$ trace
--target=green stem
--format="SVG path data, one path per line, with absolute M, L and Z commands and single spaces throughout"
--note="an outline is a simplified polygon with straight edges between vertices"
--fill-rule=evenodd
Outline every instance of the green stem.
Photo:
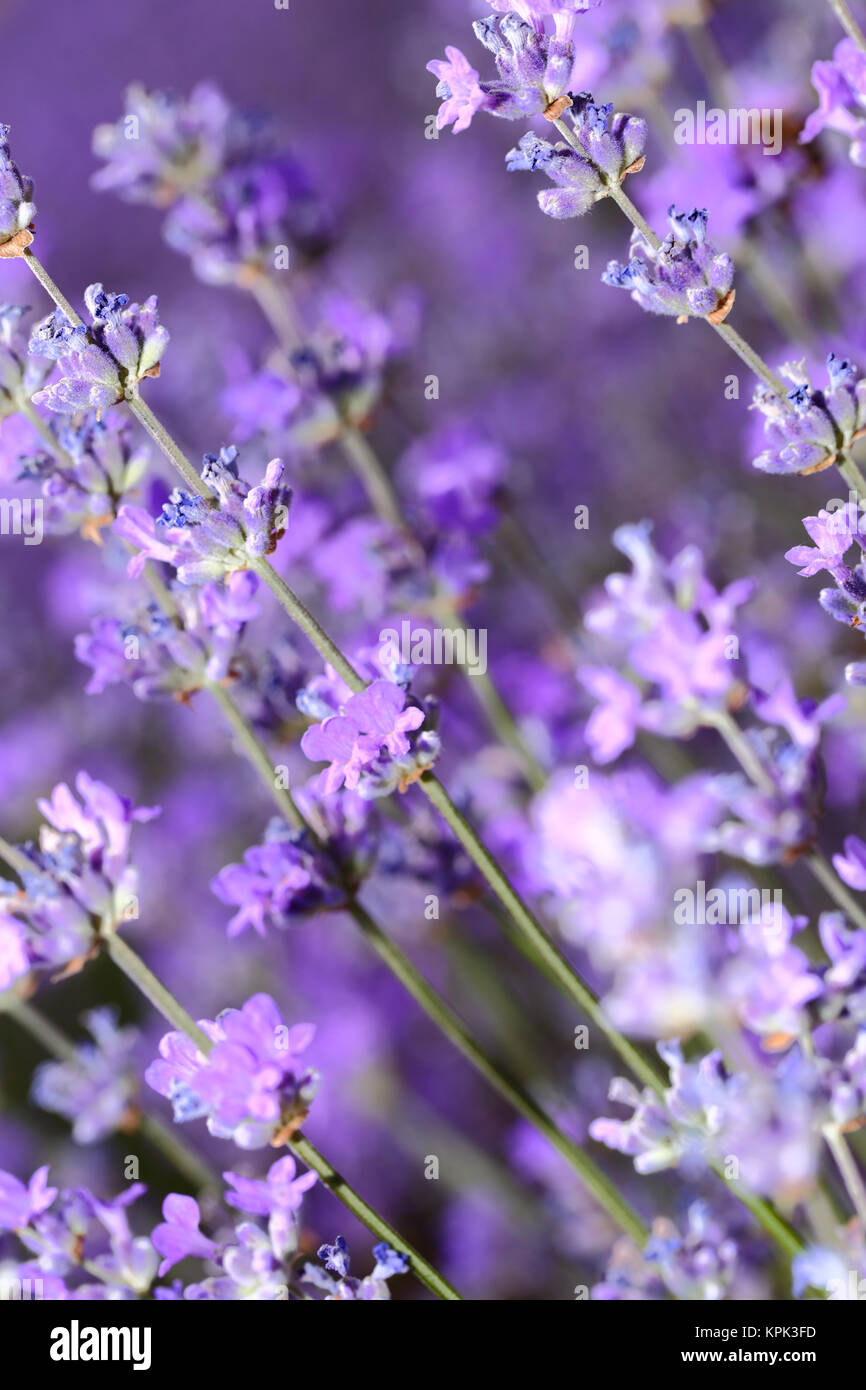
M 206 688 L 232 730 L 244 755 L 259 775 L 281 815 L 296 828 L 301 828 L 304 823 L 292 796 L 288 789 L 277 786 L 276 769 L 265 746 L 258 738 L 231 697 L 227 688 L 209 682 Z
M 437 1297 L 445 1301 L 461 1301 L 461 1297 L 448 1282 L 373 1209 L 360 1196 L 328 1162 L 314 1145 L 299 1132 L 288 1144 L 294 1154 L 319 1176 L 322 1183 L 370 1230 L 394 1249 L 407 1256 L 414 1273 Z
M 851 454 L 846 450 L 842 450 L 837 457 L 836 465 L 840 474 L 851 490 L 861 501 L 866 500 L 866 479 Z
M 473 1038 L 457 1015 L 424 978 L 401 949 L 357 900 L 353 900 L 346 908 L 376 954 L 441 1032 L 512 1107 L 541 1133 L 575 1170 L 602 1207 L 623 1230 L 640 1244 L 645 1241 L 647 1233 L 641 1222 L 604 1173 L 582 1149 L 565 1136 L 518 1082 L 493 1060 Z M 267 753 L 223 687 L 210 686 L 210 691 L 236 735 L 243 750 L 264 784 L 274 794 L 273 768 Z M 320 838 L 308 824 L 288 791 L 276 792 L 277 804 L 290 823 L 309 832 L 315 841 Z
M 523 776 L 533 792 L 540 792 L 546 787 L 548 780 L 547 774 L 526 742 L 515 719 L 488 672 L 476 670 L 463 666 L 468 684 L 488 723 L 503 745 L 511 748 L 519 760 Z M 466 633 L 466 628 L 459 616 L 449 605 L 443 605 L 440 615 L 442 623 L 456 633 Z M 464 651 L 469 649 L 464 635 Z
M 866 37 L 851 13 L 846 0 L 829 0 L 830 6 L 846 33 L 862 51 L 866 52 Z
M 304 338 L 303 329 L 293 311 L 291 298 L 286 294 L 266 275 L 252 277 L 249 287 L 263 314 L 273 330 L 284 351 L 288 355 L 303 345 Z
M 263 558 L 251 561 L 251 567 L 271 590 L 294 623 L 298 626 L 325 661 L 329 664 L 352 691 L 359 692 L 366 688 L 366 683 L 336 645 L 279 574 Z
M 607 1176 L 579 1146 L 567 1138 L 517 1081 L 496 1064 L 473 1039 L 453 1011 L 429 985 L 402 952 L 359 903 L 350 908 L 352 915 L 377 954 L 440 1030 L 520 1115 L 548 1140 L 578 1174 L 598 1203 L 626 1234 L 642 1246 L 648 1236 L 644 1225 Z
M 55 304 L 64 314 L 72 326 L 81 326 L 83 321 L 62 293 L 30 247 L 24 250 L 21 256 L 34 276 L 46 291 Z
M 21 877 L 34 871 L 34 865 L 22 852 L 2 837 L 0 837 L 0 855 L 6 862 Z
M 531 961 L 538 962 L 564 995 L 575 1003 L 605 1035 L 619 1056 L 641 1081 L 659 1094 L 663 1091 L 662 1081 L 645 1059 L 607 1018 L 596 997 L 554 945 L 497 863 L 433 774 L 427 772 L 418 784 L 442 816 L 512 918 L 521 933 L 516 942 Z
M 209 1039 L 168 989 L 159 980 L 124 939 L 115 933 L 110 933 L 103 938 L 108 953 L 115 964 L 147 999 L 157 1011 L 178 1030 L 188 1037 L 203 1054 L 207 1055 L 213 1045 Z
M 394 487 L 378 456 L 363 434 L 356 429 L 348 428 L 343 430 L 339 438 L 339 443 L 363 485 L 369 499 L 380 518 L 399 531 L 406 531 L 406 522 Z
M 828 1124 L 823 1130 L 825 1140 L 836 1162 L 850 1200 L 860 1222 L 861 1234 L 866 1233 L 866 1186 L 845 1139 L 844 1135 L 838 1125 Z
M 211 495 L 210 490 L 190 463 L 183 452 L 142 397 L 137 390 L 127 397 L 127 403 L 131 411 L 139 421 L 156 444 L 181 475 L 187 487 L 193 495 Z

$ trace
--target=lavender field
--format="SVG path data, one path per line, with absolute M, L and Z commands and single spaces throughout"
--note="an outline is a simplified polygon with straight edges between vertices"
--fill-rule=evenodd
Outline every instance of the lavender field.
M 0 1044 L 0 1298 L 74 1302 L 403 1300 L 812 1303 L 866 1298 L 866 88 L 866 0 L 247 0 L 95 0 L 44 10 L 0 0 Z

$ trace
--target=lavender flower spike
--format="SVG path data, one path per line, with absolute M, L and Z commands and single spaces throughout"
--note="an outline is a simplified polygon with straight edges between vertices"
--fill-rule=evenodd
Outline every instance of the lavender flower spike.
M 227 1009 L 215 1021 L 203 1020 L 198 1024 L 214 1044 L 207 1057 L 183 1034 L 174 1031 L 162 1037 L 159 1058 L 148 1067 L 144 1078 L 155 1091 L 171 1099 L 177 1122 L 206 1116 L 210 1132 L 220 1138 L 231 1138 L 243 1150 L 278 1144 L 300 1125 L 318 1086 L 318 1074 L 300 1057 L 313 1039 L 315 1028 L 307 1023 L 287 1028 L 272 997 L 258 993 L 239 1009 Z
M 32 225 L 36 211 L 33 201 L 33 183 L 31 179 L 21 174 L 10 153 L 8 141 L 11 126 L 0 123 L 0 258 L 10 258 L 20 256 L 33 240 Z
M 556 218 L 566 218 L 583 215 L 597 201 L 608 195 L 611 187 L 620 185 L 627 175 L 643 168 L 647 128 L 643 119 L 621 113 L 613 114 L 612 104 L 597 105 L 588 93 L 581 93 L 573 102 L 569 114 L 580 151 L 561 141 L 554 145 L 529 132 L 507 156 L 507 166 L 510 171 L 543 171 L 556 186 L 555 190 L 542 190 L 538 195 L 539 206 L 546 215 Z
M 436 95 L 441 101 L 436 123 L 439 130 L 452 123 L 455 135 L 468 128 L 474 115 L 480 110 L 492 108 L 492 100 L 479 86 L 479 73 L 472 66 L 462 51 L 453 46 L 445 46 L 446 59 L 429 61 L 427 68 L 437 79 Z
M 735 292 L 733 288 L 734 265 L 727 253 L 719 253 L 706 238 L 708 216 L 705 209 L 694 209 L 688 213 L 677 213 L 673 206 L 669 210 L 669 220 L 672 230 L 656 250 L 636 228 L 632 236 L 628 264 L 611 261 L 602 277 L 603 282 L 614 287 L 627 289 L 638 304 L 649 312 L 676 317 L 679 323 L 691 317 L 705 317 L 714 325 L 723 323 L 733 306 Z
M 100 410 L 134 396 L 141 380 L 159 375 L 161 359 L 169 340 L 168 330 L 159 324 L 156 295 L 141 304 L 130 303 L 128 295 L 106 293 L 100 283 L 93 283 L 85 291 L 85 304 L 91 316 L 91 324 L 72 326 L 59 308 L 38 324 L 31 337 L 30 352 L 59 363 L 60 377 L 33 396 L 33 401 L 59 413 L 67 414 L 86 409 Z
M 238 450 L 230 445 L 217 455 L 205 454 L 201 477 L 220 502 L 216 508 L 205 498 L 175 488 L 154 527 L 142 508 L 121 507 L 114 529 L 122 538 L 139 547 L 143 553 L 175 564 L 181 584 L 198 584 L 250 569 L 254 560 L 273 553 L 286 528 L 292 492 L 283 482 L 284 466 L 281 459 L 270 460 L 260 485 L 251 487 L 239 477 L 237 464 Z M 138 574 L 144 563 L 138 556 L 129 569 Z
M 570 105 L 576 65 L 576 50 L 573 36 L 578 11 L 586 7 L 570 3 L 554 6 L 547 0 L 528 0 L 522 4 L 494 7 L 511 11 L 473 22 L 475 36 L 494 57 L 499 80 L 483 81 L 459 48 L 447 47 L 445 61 L 435 60 L 426 66 L 438 79 L 436 94 L 443 103 L 437 117 L 437 128 L 453 123 L 455 133 L 466 129 L 480 109 L 510 120 L 542 115 L 553 121 Z M 546 31 L 546 18 L 553 17 L 553 32 Z
M 827 469 L 866 432 L 866 379 L 854 363 L 831 352 L 826 363 L 829 384 L 826 390 L 815 389 L 804 362 L 789 362 L 780 367 L 780 374 L 794 384 L 787 396 L 788 406 L 764 386 L 757 388 L 753 404 L 765 417 L 765 435 L 769 446 L 752 462 L 755 468 L 767 473 L 810 475 Z
M 800 143 L 808 143 L 825 129 L 831 129 L 848 137 L 851 141 L 849 153 L 851 161 L 859 167 L 866 167 L 866 56 L 851 37 L 846 37 L 837 44 L 832 60 L 815 62 L 812 69 L 812 82 L 819 96 L 819 108 L 810 115 L 799 137 Z

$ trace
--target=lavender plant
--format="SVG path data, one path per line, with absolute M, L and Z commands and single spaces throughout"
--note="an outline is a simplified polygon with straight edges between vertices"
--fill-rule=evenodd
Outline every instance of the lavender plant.
M 683 38 L 719 91 L 749 83 L 745 57 L 729 75 L 701 9 L 657 0 L 623 26 L 619 1 L 515 0 L 474 21 L 479 72 L 457 47 L 430 63 L 439 115 L 426 120 L 446 194 L 443 205 L 479 222 L 483 201 L 506 198 L 481 162 L 461 174 L 434 145 L 487 113 L 519 126 L 507 168 L 544 176 L 537 205 L 557 222 L 610 203 L 631 222 L 629 247 L 604 243 L 603 290 L 564 294 L 517 199 L 513 245 L 498 216 L 484 230 L 484 264 L 440 221 L 455 302 L 472 290 L 478 323 L 449 336 L 460 407 L 433 421 L 441 371 L 421 294 L 364 273 L 364 241 L 319 187 L 337 171 L 272 122 L 234 109 L 217 86 L 200 83 L 187 98 L 132 85 L 121 118 L 94 133 L 96 191 L 160 210 L 166 242 L 206 286 L 224 338 L 198 336 L 198 367 L 184 361 L 184 274 L 157 299 L 84 290 L 82 318 L 40 259 L 43 221 L 0 127 L 0 255 L 46 291 L 54 308 L 31 323 L 21 305 L 0 307 L 0 454 L 8 486 L 29 498 L 77 586 L 60 644 L 77 658 L 71 700 L 83 726 L 94 720 L 98 777 L 66 769 L 87 765 L 88 737 L 57 771 L 51 744 L 34 767 L 12 773 L 0 890 L 0 1026 L 21 1029 L 40 1052 L 29 1104 L 69 1121 L 71 1143 L 107 1153 L 122 1135 L 182 1179 L 84 1187 L 27 1145 L 0 1172 L 0 1270 L 51 1299 L 286 1300 L 573 1296 L 615 1300 L 847 1297 L 864 1269 L 863 1075 L 866 843 L 858 833 L 857 686 L 866 682 L 855 659 L 844 687 L 826 615 L 862 627 L 866 580 L 853 550 L 866 486 L 856 461 L 864 404 L 850 301 L 794 240 L 788 224 L 812 225 L 805 161 L 854 200 L 865 42 L 846 4 L 832 4 L 848 36 L 814 72 L 820 107 L 771 173 L 746 145 L 733 150 L 723 173 L 677 164 L 663 123 Z M 828 571 L 816 619 L 798 607 L 780 562 L 790 535 L 783 501 L 761 544 L 745 546 L 724 491 L 820 487 L 835 466 L 847 489 L 803 523 L 813 544 L 786 550 L 805 578 Z M 653 505 L 684 419 L 704 321 L 757 379 L 749 422 L 715 400 L 694 410 L 704 441 L 670 479 L 664 514 Z M 603 536 L 566 575 L 555 552 L 563 486 L 594 476 L 589 505 L 568 504 L 575 533 L 604 513 Z M 85 993 L 90 1041 L 76 1042 L 55 1017 L 62 990 Z M 781 344 L 778 368 L 753 346 L 773 323 L 810 334 Z M 356 1230 L 333 1239 L 335 1197 L 375 1237 L 371 1259 Z M 641 374 L 669 332 L 671 363 L 644 391 Z M 406 220 L 417 216 L 412 160 L 401 168 Z M 517 364 L 516 321 L 545 371 Z M 24 795 L 58 783 L 34 826 Z M 698 463 L 706 449 L 728 450 L 729 478 Z M 133 1027 L 128 994 L 102 982 L 121 977 L 142 997 Z M 200 362 L 224 367 L 205 402 Z M 324 1154 L 352 1153 L 352 1186 Z M 728 208 L 738 198 L 736 283 Z M 621 358 L 606 339 L 621 309 Z M 611 571 L 609 537 L 631 567 Z M 244 319 L 244 299 L 260 309 L 263 326 Z

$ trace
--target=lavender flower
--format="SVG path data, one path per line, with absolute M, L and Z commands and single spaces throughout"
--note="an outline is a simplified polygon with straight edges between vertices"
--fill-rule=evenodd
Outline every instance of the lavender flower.
M 118 1027 L 116 1012 L 110 1008 L 93 1009 L 83 1019 L 95 1042 L 77 1046 L 75 1061 L 54 1061 L 43 1063 L 35 1072 L 31 1089 L 32 1100 L 44 1109 L 63 1116 L 72 1123 L 72 1138 L 79 1144 L 93 1143 L 122 1128 L 135 1118 L 134 1100 L 138 1090 L 138 1083 L 132 1065 L 132 1055 L 140 1036 L 136 1029 Z
M 302 1281 L 325 1292 L 327 1301 L 378 1301 L 391 1299 L 387 1280 L 408 1271 L 408 1258 L 382 1242 L 374 1247 L 375 1266 L 371 1274 L 359 1279 L 350 1275 L 350 1257 L 347 1243 L 344 1237 L 338 1235 L 333 1245 L 321 1245 L 317 1255 L 325 1264 L 325 1270 L 309 1264 L 305 1265 L 301 1277 Z
M 803 566 L 797 571 L 801 576 L 812 577 L 823 570 L 827 570 L 841 587 L 851 583 L 853 578 L 850 568 L 844 562 L 844 557 L 850 549 L 858 526 L 858 515 L 847 503 L 841 511 L 828 512 L 822 509 L 817 515 L 804 518 L 803 525 L 814 543 L 812 547 L 803 545 L 794 547 L 785 552 L 785 560 L 796 566 Z
M 37 1169 L 26 1188 L 13 1174 L 0 1170 L 0 1230 L 17 1230 L 27 1227 L 34 1218 L 49 1208 L 57 1195 L 58 1189 L 47 1186 L 49 1167 L 46 1165 Z
M 569 104 L 568 94 L 575 65 L 573 33 L 575 14 L 558 19 L 554 33 L 548 34 L 534 16 L 530 24 L 513 12 L 473 22 L 474 35 L 494 56 L 499 80 L 478 82 L 478 75 L 461 52 L 453 48 L 446 49 L 447 62 L 435 61 L 428 64 L 428 69 L 439 79 L 436 93 L 443 103 L 437 118 L 438 127 L 455 121 L 455 130 L 465 130 L 479 109 L 511 120 L 542 113 L 552 120 Z
M 827 359 L 828 391 L 814 389 L 804 362 L 783 364 L 780 374 L 796 384 L 787 394 L 787 404 L 763 385 L 755 392 L 754 405 L 765 417 L 765 435 L 769 445 L 753 462 L 754 467 L 768 473 L 810 475 L 828 468 L 866 432 L 866 380 L 853 363 L 831 352 Z
M 814 1185 L 820 1153 L 821 1123 L 827 1113 L 827 1103 L 820 1093 L 818 1069 L 793 1048 L 776 1064 L 773 1073 L 728 1075 L 719 1052 L 710 1053 L 696 1062 L 685 1062 L 678 1043 L 665 1043 L 657 1048 L 671 1071 L 671 1086 L 662 1099 L 648 1088 L 641 1093 L 620 1077 L 611 1084 L 610 1098 L 634 1109 L 630 1120 L 597 1119 L 588 1130 L 597 1141 L 633 1157 L 637 1172 L 646 1174 L 681 1165 L 687 1174 L 701 1171 L 709 1163 L 722 1165 L 728 1156 L 736 1155 L 741 1181 L 754 1190 L 787 1204 L 804 1199 Z
M 627 174 L 637 172 L 643 167 L 647 125 L 642 119 L 620 113 L 613 115 L 613 104 L 601 106 L 593 102 L 591 94 L 581 93 L 574 101 L 568 113 L 580 151 L 563 141 L 553 145 L 532 133 L 525 134 L 507 157 L 507 168 L 512 171 L 542 171 L 558 187 L 538 193 L 539 206 L 544 213 L 555 218 L 568 218 L 585 214 L 595 202 L 609 194 L 611 187 L 619 186 Z
M 617 528 L 612 541 L 633 562 L 631 575 L 612 574 L 605 582 L 605 595 L 591 603 L 585 621 L 587 629 L 599 639 L 599 652 L 604 664 L 583 668 L 580 677 L 592 696 L 602 702 L 586 729 L 597 760 L 609 761 L 632 743 L 639 726 L 667 736 L 683 736 L 735 700 L 739 680 L 733 655 L 740 649 L 730 641 L 736 610 L 752 596 L 751 581 L 737 581 L 721 592 L 715 590 L 704 573 L 702 556 L 695 547 L 686 547 L 669 563 L 663 562 L 651 543 L 648 523 Z M 645 685 L 620 674 L 619 667 L 628 667 Z
M 836 131 L 850 138 L 849 158 L 856 165 L 866 168 L 866 56 L 852 38 L 846 37 L 837 44 L 832 60 L 815 62 L 812 69 L 812 81 L 819 97 L 819 109 L 810 115 L 799 137 L 801 142 L 808 143 L 826 128 Z
M 178 1194 L 170 1194 L 163 1203 L 164 1222 L 154 1228 L 151 1237 L 154 1248 L 162 1258 L 158 1271 L 159 1277 L 163 1277 L 176 1264 L 189 1257 L 207 1259 L 216 1254 L 218 1246 L 200 1232 L 201 1213 L 197 1202 L 191 1197 Z
M 733 287 L 734 266 L 729 255 L 718 251 L 706 238 L 707 210 L 695 209 L 688 213 L 678 213 L 672 206 L 669 211 L 670 233 L 656 250 L 637 229 L 633 232 L 628 264 L 611 261 L 602 277 L 605 284 L 628 290 L 636 303 L 649 312 L 677 317 L 678 322 L 684 322 L 690 317 L 704 317 L 714 324 L 722 323 L 732 309 L 735 293 Z
M 866 891 L 866 843 L 859 836 L 851 835 L 845 837 L 844 844 L 844 855 L 840 854 L 833 855 L 833 865 L 840 877 L 851 887 L 859 891 Z
M 262 1148 L 300 1124 L 317 1089 L 318 1075 L 302 1061 L 301 1055 L 311 1043 L 315 1029 L 309 1023 L 287 1028 L 270 996 L 258 993 L 239 1009 L 227 1009 L 215 1021 L 203 1020 L 198 1024 L 214 1044 L 206 1058 L 184 1035 L 176 1032 L 165 1035 L 160 1044 L 160 1058 L 148 1067 L 144 1080 L 157 1092 L 171 1099 L 177 1122 L 206 1116 L 210 1132 L 221 1138 L 231 1138 L 242 1149 Z
M 322 298 L 318 306 L 315 329 L 291 357 L 293 395 L 285 397 L 286 423 L 295 444 L 307 448 L 318 448 L 337 438 L 346 429 L 365 427 L 380 399 L 389 370 L 418 336 L 419 302 L 416 295 L 407 290 L 396 296 L 387 310 L 380 312 L 363 306 L 347 296 L 333 293 Z
M 85 1188 L 60 1190 L 47 1187 L 47 1166 L 37 1171 L 27 1189 L 10 1173 L 0 1173 L 0 1229 L 13 1230 L 30 1258 L 14 1267 L 15 1278 L 41 1281 L 43 1297 L 56 1300 L 135 1299 L 148 1293 L 156 1275 L 157 1257 L 149 1239 L 132 1235 L 126 1211 L 145 1190 L 141 1183 L 132 1183 L 118 1198 L 102 1201 Z M 86 1274 L 81 1268 L 86 1259 Z
M 22 174 L 10 154 L 9 143 L 10 125 L 0 123 L 0 258 L 20 256 L 33 239 L 32 226 L 37 211 L 33 201 L 33 181 Z
M 266 468 L 262 483 L 252 488 L 238 476 L 237 449 L 230 445 L 217 455 L 205 454 L 201 476 L 206 485 L 217 495 L 217 504 L 202 496 L 195 496 L 175 488 L 155 523 L 142 508 L 122 506 L 114 530 L 140 552 L 129 565 L 132 576 L 139 574 L 148 558 L 174 565 L 181 583 L 195 585 L 251 568 L 252 561 L 273 553 L 286 528 L 292 492 L 282 481 L 285 468 L 281 459 L 273 459 Z
M 129 860 L 129 837 L 134 823 L 148 821 L 159 814 L 159 808 L 136 808 L 105 785 L 80 772 L 75 781 L 80 803 L 64 783 L 55 787 L 50 800 L 40 800 L 37 805 L 49 824 L 41 826 L 38 844 L 26 843 L 20 850 L 33 867 L 23 872 L 23 894 L 11 884 L 0 885 L 0 909 L 20 921 L 27 953 L 33 966 L 74 968 L 81 964 L 96 944 L 96 932 L 109 933 L 137 914 L 138 873 Z
M 406 694 L 400 687 L 387 680 L 375 680 L 362 692 L 351 695 L 342 707 L 343 712 L 329 717 L 307 730 L 301 741 L 301 749 L 311 761 L 328 761 L 331 766 L 321 775 L 320 788 L 328 796 L 344 785 L 350 790 L 357 788 L 362 796 L 384 795 L 398 787 L 403 790 L 431 766 L 438 752 L 438 737 L 426 729 L 413 740 L 408 736 L 425 724 L 426 712 L 416 704 L 406 705 Z
M 360 881 L 370 857 L 363 819 L 355 833 L 348 829 L 348 817 L 341 835 L 319 848 L 307 831 L 294 831 L 276 817 L 268 826 L 264 843 L 246 850 L 242 864 L 227 865 L 211 883 L 212 890 L 221 901 L 237 909 L 228 926 L 228 935 L 234 938 L 250 926 L 263 937 L 268 926 L 282 930 L 304 917 L 320 911 L 334 910 L 346 904 Z
M 857 503 L 850 502 L 834 513 L 820 512 L 817 517 L 805 517 L 803 524 L 816 543 L 815 547 L 796 546 L 787 552 L 785 557 L 791 564 L 802 565 L 799 574 L 810 577 L 825 568 L 831 575 L 837 587 L 820 590 L 819 604 L 834 620 L 848 627 L 864 631 L 863 624 L 866 613 L 866 561 L 861 517 Z M 845 672 L 847 681 L 854 685 L 866 683 L 866 663 L 856 662 L 848 664 Z M 860 548 L 859 559 L 851 565 L 846 558 L 855 540 Z
M 603 1282 L 593 1287 L 590 1297 L 600 1301 L 623 1301 L 670 1297 L 694 1301 L 717 1301 L 729 1294 L 737 1272 L 738 1247 L 721 1222 L 714 1218 L 706 1201 L 691 1203 L 686 1215 L 687 1223 L 685 1233 L 681 1234 L 675 1223 L 664 1217 L 655 1218 L 652 1233 L 643 1251 L 639 1252 L 627 1241 L 620 1241 L 615 1248 Z
M 88 414 L 74 421 L 61 420 L 54 428 L 57 438 L 57 450 L 50 453 L 41 449 L 20 459 L 18 478 L 37 480 L 41 483 L 46 529 L 62 535 L 78 527 L 85 538 L 101 543 L 101 531 L 114 520 L 125 496 L 130 494 L 143 477 L 149 462 L 149 451 L 135 439 L 129 422 L 113 412 L 103 416 Z
M 468 128 L 474 115 L 481 109 L 492 109 L 494 103 L 493 98 L 485 93 L 479 84 L 479 73 L 471 65 L 462 51 L 453 46 L 445 46 L 446 59 L 429 61 L 427 68 L 437 79 L 436 96 L 442 101 L 437 116 L 437 129 L 442 129 L 451 123 L 455 134 Z
M 25 410 L 29 405 L 30 399 L 39 388 L 50 370 L 50 364 L 35 361 L 28 356 L 27 341 L 20 329 L 21 320 L 28 310 L 20 306 L 4 304 L 0 306 L 0 421 Z
M 866 1275 L 866 1263 L 861 1238 L 849 1228 L 839 1233 L 837 1248 L 829 1248 L 811 1245 L 795 1257 L 792 1263 L 792 1290 L 795 1298 L 803 1298 L 809 1289 L 815 1289 L 830 1301 L 862 1301 Z
M 90 409 L 100 410 L 135 395 L 141 380 L 159 375 L 161 359 L 169 340 L 168 331 L 159 324 L 156 296 L 151 296 L 142 306 L 131 302 L 126 294 L 107 294 L 100 283 L 93 283 L 85 290 L 85 303 L 91 318 L 90 326 L 72 326 L 59 308 L 38 324 L 31 337 L 30 352 L 58 363 L 60 378 L 36 393 L 33 401 L 61 414 Z
M 160 207 L 169 205 L 182 195 L 202 191 L 221 171 L 227 162 L 246 152 L 255 138 L 255 129 L 235 114 L 215 84 L 200 82 L 186 99 L 133 84 L 126 90 L 124 115 L 115 124 L 98 125 L 93 134 L 93 151 L 105 164 L 93 177 L 92 184 L 97 190 L 115 192 L 130 202 L 145 202 Z
M 169 697 L 184 701 L 207 683 L 235 679 L 239 646 L 246 624 L 260 612 L 255 597 L 259 585 L 255 575 L 238 571 L 220 582 L 210 582 L 197 589 L 177 583 L 170 590 L 175 616 L 170 617 L 155 603 L 139 605 L 123 616 L 101 616 L 93 620 L 90 630 L 75 637 L 76 658 L 92 670 L 86 693 L 100 693 L 113 684 L 129 684 L 137 698 L 144 701 Z M 128 531 L 135 525 L 130 514 L 139 510 L 126 507 L 124 524 Z
M 226 1203 L 239 1210 L 269 1218 L 268 1231 L 273 1251 L 278 1258 L 283 1258 L 297 1247 L 297 1216 L 305 1193 L 315 1185 L 318 1176 L 311 1171 L 298 1176 L 294 1157 L 287 1155 L 271 1165 L 264 1180 L 249 1179 L 237 1173 L 227 1172 L 222 1175 L 234 1190 L 226 1194 Z
M 164 229 L 167 242 L 190 259 L 197 275 L 207 282 L 249 284 L 273 269 L 275 251 L 284 246 L 311 258 L 326 248 L 332 236 L 331 218 L 300 162 L 278 145 L 274 123 L 235 111 L 215 85 L 200 82 L 186 98 L 147 89 L 136 83 L 126 91 L 126 112 L 116 124 L 97 126 L 93 138 L 94 151 L 106 164 L 93 178 L 94 188 L 116 192 L 127 200 L 169 209 Z

